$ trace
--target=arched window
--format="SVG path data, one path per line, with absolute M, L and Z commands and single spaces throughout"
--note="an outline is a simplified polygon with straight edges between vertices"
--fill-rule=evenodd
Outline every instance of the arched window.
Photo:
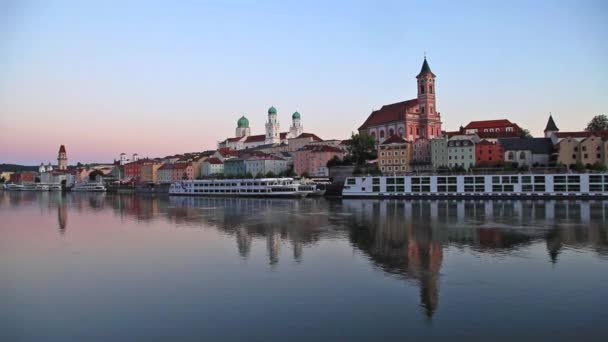
M 384 130 L 380 130 L 380 138 L 383 139 L 385 134 L 384 135 Z
M 394 135 L 394 131 L 393 128 L 390 128 L 389 131 L 389 137 L 392 137 Z
M 371 132 L 371 135 L 375 141 L 376 139 L 376 134 L 373 130 L 373 132 Z
M 509 152 L 508 155 L 508 160 L 513 160 L 514 158 L 514 152 Z
M 398 130 L 400 138 L 401 137 L 403 137 L 404 133 L 404 129 L 403 127 L 399 127 Z
M 519 156 L 520 160 L 522 160 L 526 158 L 525 152 L 521 151 Z
M 432 94 L 433 92 L 433 87 L 431 84 L 429 87 L 429 93 Z
M 424 94 L 424 86 L 422 85 L 420 85 L 420 93 L 423 94 Z

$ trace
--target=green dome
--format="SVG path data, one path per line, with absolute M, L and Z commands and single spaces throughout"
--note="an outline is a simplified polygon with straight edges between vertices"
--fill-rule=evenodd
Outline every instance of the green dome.
M 292 115 L 292 119 L 300 119 L 300 113 L 296 111 L 296 113 L 295 111 Z
M 238 120 L 237 124 L 238 128 L 247 128 L 249 127 L 249 123 L 248 119 L 244 116 L 243 116 Z
M 277 114 L 277 111 L 275 107 L 271 106 L 268 110 L 268 114 Z

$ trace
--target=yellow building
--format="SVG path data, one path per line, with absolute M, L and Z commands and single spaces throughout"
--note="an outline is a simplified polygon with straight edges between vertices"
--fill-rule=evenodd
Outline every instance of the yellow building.
M 140 174 L 139 176 L 140 182 L 149 183 L 156 183 L 158 180 L 158 170 L 162 164 L 159 162 L 151 162 L 147 163 L 144 163 L 140 168 Z
M 572 137 L 568 137 L 561 140 L 558 144 L 558 156 L 557 161 L 567 167 L 570 167 L 576 164 L 579 160 L 580 146 L 580 142 L 576 139 Z
M 580 144 L 580 162 L 587 167 L 590 167 L 595 164 L 603 162 L 602 154 L 602 150 L 604 146 L 604 142 L 601 137 L 594 136 L 590 136 L 582 141 Z
M 383 174 L 396 174 L 408 172 L 410 171 L 410 166 L 412 151 L 412 144 L 401 137 L 396 135 L 394 135 L 378 145 L 378 167 Z

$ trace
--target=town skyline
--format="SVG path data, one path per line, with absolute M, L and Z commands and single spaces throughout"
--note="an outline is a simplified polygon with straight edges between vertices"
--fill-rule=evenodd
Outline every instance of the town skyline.
M 287 3 L 244 4 L 223 22 L 210 17 L 227 15 L 227 9 L 219 5 L 192 5 L 191 11 L 176 7 L 165 13 L 152 6 L 133 3 L 122 8 L 122 17 L 116 17 L 103 5 L 55 3 L 44 5 L 28 2 L 8 6 L 7 19 L 0 29 L 0 40 L 7 42 L 0 50 L 8 55 L 6 73 L 0 80 L 0 145 L 12 147 L 4 151 L 0 162 L 30 165 L 53 161 L 58 144 L 69 146 L 71 162 L 110 162 L 122 152 L 155 157 L 217 148 L 217 142 L 231 136 L 238 119 L 244 114 L 250 121 L 252 134 L 263 134 L 267 107 L 276 106 L 282 130 L 287 129 L 292 112 L 301 112 L 305 130 L 326 139 L 347 139 L 370 114 L 384 105 L 416 97 L 415 77 L 425 52 L 437 77 L 437 111 L 441 113 L 444 130 L 451 131 L 474 120 L 509 119 L 541 137 L 550 111 L 562 131 L 581 131 L 593 116 L 606 113 L 608 88 L 605 83 L 607 47 L 595 44 L 608 31 L 602 23 L 607 5 L 597 0 L 578 4 L 563 2 L 564 6 L 551 6 L 551 2 L 525 3 L 457 8 L 447 2 L 417 5 L 418 11 L 402 11 L 404 4 L 386 4 L 379 9 L 369 4 L 355 3 L 343 16 L 337 4 L 319 5 L 322 14 Z M 472 24 L 456 18 L 459 11 L 469 11 L 488 16 Z M 163 29 L 137 26 L 139 10 L 149 23 L 161 21 Z M 419 11 L 433 13 L 431 25 L 415 15 Z M 251 25 L 264 16 L 272 16 L 272 25 Z M 211 27 L 230 39 L 220 41 L 208 32 Z M 392 21 L 412 23 L 406 29 Z M 324 32 L 326 41 L 315 39 Z M 499 23 L 491 21 L 501 15 Z

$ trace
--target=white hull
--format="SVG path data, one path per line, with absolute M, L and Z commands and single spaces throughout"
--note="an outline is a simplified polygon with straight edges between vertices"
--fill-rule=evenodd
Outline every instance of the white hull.
M 311 193 L 311 191 L 300 191 L 300 184 L 296 183 L 290 178 L 266 178 L 262 179 L 229 179 L 207 180 L 198 180 L 182 181 L 174 183 L 170 186 L 169 194 L 179 196 L 197 196 L 220 197 L 291 197 L 300 198 L 305 197 Z
M 80 192 L 105 192 L 106 190 L 105 186 L 103 184 L 99 183 L 79 183 L 72 187 L 71 191 Z
M 382 176 L 350 177 L 346 179 L 342 195 L 346 197 L 439 197 L 593 197 L 608 197 L 608 174 L 513 174 L 509 175 L 444 175 L 422 176 Z

